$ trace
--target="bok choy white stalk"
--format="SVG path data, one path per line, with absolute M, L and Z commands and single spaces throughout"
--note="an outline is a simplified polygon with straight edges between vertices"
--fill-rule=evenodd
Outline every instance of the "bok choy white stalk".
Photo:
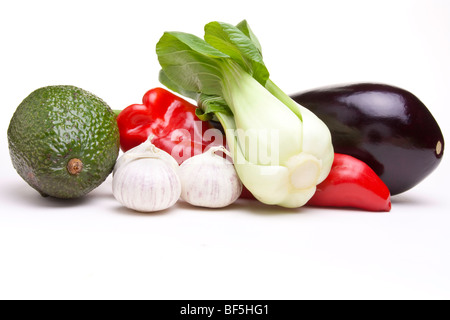
M 157 44 L 156 50 L 161 67 L 160 82 L 170 89 L 197 101 L 199 108 L 197 114 L 201 120 L 218 119 L 225 130 L 227 142 L 239 177 L 248 190 L 261 202 L 288 207 L 301 207 L 315 194 L 316 185 L 323 181 L 329 173 L 334 156 L 330 132 L 325 124 L 312 113 L 295 102 L 269 79 L 269 73 L 263 61 L 259 42 L 245 20 L 236 26 L 219 22 L 211 22 L 206 25 L 204 40 L 191 34 L 179 32 L 165 32 Z

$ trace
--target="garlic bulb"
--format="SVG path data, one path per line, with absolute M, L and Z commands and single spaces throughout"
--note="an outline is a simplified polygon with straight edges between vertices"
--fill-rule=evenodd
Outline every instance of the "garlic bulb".
M 182 187 L 181 198 L 192 205 L 211 208 L 218 208 L 227 206 L 237 200 L 242 191 L 242 184 L 239 179 L 232 163 L 220 155 L 215 153 L 219 151 L 229 155 L 228 151 L 223 146 L 218 147 L 212 147 L 204 153 L 190 158 L 183 162 L 180 166 L 179 174 Z
M 117 161 L 113 172 L 113 193 L 115 198 L 126 207 L 143 212 L 152 212 L 166 209 L 174 205 L 180 197 L 181 191 L 181 184 L 177 173 L 178 167 L 176 160 L 163 150 L 157 148 L 150 142 L 151 137 L 147 141 L 136 147 L 125 152 Z

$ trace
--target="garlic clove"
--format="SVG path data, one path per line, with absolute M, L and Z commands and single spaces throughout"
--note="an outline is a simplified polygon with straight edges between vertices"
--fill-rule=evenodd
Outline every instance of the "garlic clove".
M 234 166 L 231 162 L 215 152 L 222 152 L 228 155 L 228 152 L 223 146 L 218 147 L 213 147 L 204 153 L 199 155 L 194 156 L 184 161 L 181 165 L 178 172 L 182 187 L 181 198 L 192 205 L 211 208 L 219 208 L 227 206 L 236 201 L 239 197 L 242 191 L 242 184 L 236 173 Z
M 126 207 L 137 211 L 146 212 L 152 212 L 166 209 L 174 205 L 180 197 L 181 191 L 181 185 L 180 180 L 175 170 L 167 162 L 152 158 L 141 158 L 130 162 L 119 167 L 116 171 L 113 180 L 113 193 L 115 198 Z

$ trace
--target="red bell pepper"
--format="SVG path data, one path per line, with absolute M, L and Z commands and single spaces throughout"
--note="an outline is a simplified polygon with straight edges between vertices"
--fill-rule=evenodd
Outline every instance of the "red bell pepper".
M 389 189 L 374 171 L 365 163 L 351 156 L 336 153 L 332 167 L 329 175 L 322 183 L 317 186 L 317 191 L 307 205 L 334 207 L 349 207 L 358 208 L 370 211 L 390 211 L 391 207 L 390 194 Z
M 196 106 L 174 94 L 162 88 L 154 88 L 144 94 L 142 104 L 133 104 L 124 109 L 118 114 L 117 119 L 120 135 L 120 143 L 122 151 L 126 151 L 144 142 L 152 135 L 152 143 L 157 147 L 171 154 L 177 161 L 180 164 L 188 158 L 205 151 L 208 146 L 213 145 L 223 145 L 225 140 L 221 132 L 213 127 L 209 122 L 199 120 L 195 113 Z M 208 134 L 204 134 L 209 130 Z

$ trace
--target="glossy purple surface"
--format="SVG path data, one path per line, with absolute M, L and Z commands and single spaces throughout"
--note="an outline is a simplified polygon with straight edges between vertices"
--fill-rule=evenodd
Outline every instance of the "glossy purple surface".
M 418 98 L 408 91 L 384 84 L 364 83 L 340 86 L 326 87 L 290 95 L 295 101 L 309 109 L 325 122 L 331 131 L 335 152 L 351 155 L 367 163 L 380 177 L 388 187 L 392 195 L 401 193 L 415 186 L 433 171 L 441 161 L 444 150 L 444 139 L 438 124 L 428 109 Z

